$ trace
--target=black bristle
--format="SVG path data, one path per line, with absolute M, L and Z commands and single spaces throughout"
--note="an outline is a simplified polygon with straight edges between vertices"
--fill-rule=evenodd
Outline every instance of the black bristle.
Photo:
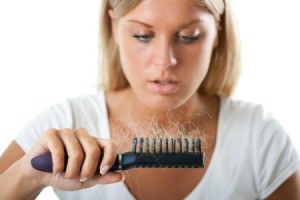
M 177 141 L 172 138 L 171 139 L 171 153 L 175 153 L 175 145 L 174 141 Z
M 147 136 L 146 141 L 146 153 L 149 154 L 149 138 Z
M 181 138 L 178 138 L 179 148 L 179 153 L 182 153 L 182 142 Z
M 159 149 L 159 154 L 162 154 L 162 138 L 158 139 L 160 140 Z
M 174 153 L 176 153 L 176 139 L 172 140 L 174 141 L 173 148 L 174 149 Z
M 169 139 L 167 137 L 165 140 L 165 147 L 166 145 L 165 149 L 165 153 L 169 153 L 168 145 Z
M 137 142 L 137 138 L 133 138 L 132 141 L 132 153 L 136 153 Z
M 143 153 L 143 144 L 144 138 L 140 138 L 139 149 L 139 153 Z
M 156 139 L 155 138 L 151 139 L 153 140 L 152 147 L 153 145 L 153 154 L 156 154 Z
M 188 153 L 189 151 L 189 142 L 187 138 L 183 139 L 185 140 L 185 149 L 184 153 Z
M 201 152 L 200 153 L 202 152 L 201 145 L 201 141 L 198 137 L 197 142 L 196 148 L 197 152 Z
M 193 137 L 192 140 L 192 152 L 195 153 L 195 142 Z

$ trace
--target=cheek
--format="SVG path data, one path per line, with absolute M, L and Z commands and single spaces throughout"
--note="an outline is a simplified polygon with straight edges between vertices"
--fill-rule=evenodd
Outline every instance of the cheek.
M 206 42 L 193 46 L 193 47 L 189 46 L 181 50 L 180 54 L 181 56 L 182 66 L 184 66 L 180 68 L 181 72 L 180 75 L 181 73 L 190 84 L 192 80 L 194 82 L 198 83 L 199 85 L 206 75 L 209 68 L 212 49 L 213 51 L 212 43 L 204 43 Z
M 122 65 L 123 70 L 126 77 L 131 84 L 132 85 L 137 83 L 135 82 L 143 81 L 144 78 L 145 80 L 145 69 L 147 69 L 148 62 L 149 58 L 149 49 L 148 49 L 143 45 L 137 44 L 134 40 L 134 39 L 126 37 L 126 38 L 119 40 L 119 47 L 120 57 Z

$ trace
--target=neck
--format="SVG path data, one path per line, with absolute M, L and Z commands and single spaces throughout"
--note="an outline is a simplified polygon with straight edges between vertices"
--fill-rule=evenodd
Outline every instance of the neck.
M 219 100 L 215 97 L 200 96 L 196 95 L 192 97 L 182 106 L 173 110 L 165 111 L 154 111 L 141 103 L 137 98 L 123 90 L 124 91 L 113 92 L 106 96 L 109 107 L 109 118 L 111 126 L 111 131 L 113 139 L 122 141 L 124 143 L 124 147 L 128 148 L 130 145 L 130 140 L 127 138 L 137 137 L 162 138 L 167 137 L 171 138 L 184 137 L 201 137 L 204 142 L 209 134 L 212 138 L 216 130 L 219 107 Z M 130 104 L 126 104 L 126 106 L 120 104 L 120 102 L 130 102 Z
M 198 112 L 203 109 L 201 109 L 202 102 L 202 98 L 197 94 L 195 94 L 191 97 L 183 104 L 178 107 L 170 109 L 163 108 L 151 107 L 151 105 L 147 105 L 138 98 L 132 90 L 130 90 L 130 95 L 129 93 L 128 97 L 132 103 L 130 107 L 128 107 L 127 113 L 132 113 L 134 117 L 135 116 L 140 119 L 150 119 L 155 118 L 158 122 L 164 124 L 162 123 L 168 122 L 172 120 L 179 122 L 183 120 L 188 116 L 198 114 Z
M 129 126 L 138 128 L 147 132 L 153 132 L 153 130 L 163 130 L 169 132 L 180 131 L 184 130 L 184 132 L 189 131 L 189 129 L 197 129 L 199 125 L 203 120 L 207 119 L 211 119 L 211 109 L 209 103 L 211 100 L 204 96 L 199 95 L 195 94 L 185 103 L 179 107 L 172 110 L 160 110 L 149 107 L 141 102 L 131 89 L 127 89 L 123 91 L 123 93 L 124 101 L 131 102 L 127 107 L 122 106 L 117 114 L 114 118 L 125 123 Z

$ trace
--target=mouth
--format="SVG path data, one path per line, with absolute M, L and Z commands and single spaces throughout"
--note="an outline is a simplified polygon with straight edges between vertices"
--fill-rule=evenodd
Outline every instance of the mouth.
M 162 85 L 175 84 L 176 82 L 175 81 L 167 80 L 157 80 L 153 81 L 154 83 Z
M 178 88 L 179 82 L 177 80 L 167 79 L 157 79 L 149 82 L 148 87 L 150 90 L 151 91 L 154 93 L 165 95 L 175 93 Z

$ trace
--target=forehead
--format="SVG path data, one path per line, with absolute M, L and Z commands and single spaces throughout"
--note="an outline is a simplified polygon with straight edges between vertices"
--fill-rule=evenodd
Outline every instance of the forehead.
M 194 4 L 192 0 L 142 0 L 135 8 L 122 17 L 125 20 L 137 20 L 149 23 L 150 24 L 157 24 L 162 23 L 166 25 L 169 24 L 178 24 L 193 20 L 199 19 L 201 21 L 206 21 L 213 17 L 210 12 L 204 8 L 198 7 Z

